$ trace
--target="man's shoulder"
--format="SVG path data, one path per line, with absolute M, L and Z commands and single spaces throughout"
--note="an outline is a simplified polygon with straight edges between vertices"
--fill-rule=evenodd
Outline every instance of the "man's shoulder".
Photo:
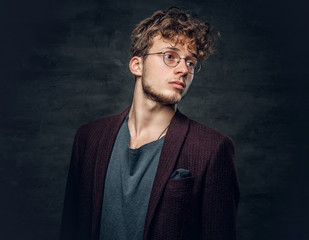
M 195 149 L 196 153 L 204 152 L 202 153 L 209 154 L 215 152 L 219 152 L 223 150 L 234 154 L 234 142 L 230 137 L 223 133 L 209 126 L 190 119 L 190 127 L 186 139 L 186 147 Z
M 232 142 L 231 138 L 218 130 L 212 127 L 202 123 L 196 121 L 191 119 L 189 119 L 190 121 L 190 127 L 187 138 L 194 139 L 200 141 L 207 141 L 218 142 L 227 141 L 225 140 Z
M 118 115 L 113 115 L 100 118 L 84 124 L 83 125 L 79 127 L 78 131 L 83 131 L 88 132 L 92 130 L 93 129 L 98 130 L 106 128 L 106 126 L 107 126 L 111 124 L 120 117 L 120 114 L 116 114 Z
M 77 134 L 84 136 L 82 137 L 86 137 L 88 136 L 104 134 L 105 131 L 109 130 L 114 127 L 121 122 L 122 122 L 126 115 L 129 109 L 125 109 L 124 111 L 118 114 L 104 117 L 97 119 L 82 125 L 77 131 Z

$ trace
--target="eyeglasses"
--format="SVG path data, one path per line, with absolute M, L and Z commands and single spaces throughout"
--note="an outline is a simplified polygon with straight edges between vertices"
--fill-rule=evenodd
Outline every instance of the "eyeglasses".
M 149 53 L 144 55 L 144 56 L 157 54 L 158 55 L 162 54 L 163 56 L 163 60 L 166 65 L 170 67 L 175 67 L 180 63 L 181 59 L 185 59 L 185 63 L 189 73 L 194 74 L 194 73 L 198 73 L 201 69 L 201 65 L 200 65 L 195 57 L 189 58 L 181 58 L 178 53 L 177 53 L 173 51 L 168 51 L 166 52 Z

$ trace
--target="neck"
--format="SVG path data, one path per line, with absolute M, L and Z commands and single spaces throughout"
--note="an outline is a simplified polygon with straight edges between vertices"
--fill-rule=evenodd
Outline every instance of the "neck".
M 149 142 L 157 140 L 159 136 L 164 136 L 167 131 L 165 131 L 169 124 L 177 109 L 177 105 L 164 105 L 160 103 L 154 101 L 148 98 L 143 94 L 139 93 L 139 90 L 135 87 L 133 100 L 129 115 L 128 127 L 129 127 L 131 137 L 130 146 L 132 148 L 136 148 L 141 146 Z
M 143 102 L 139 102 L 133 101 L 129 114 L 129 122 L 134 125 L 134 131 L 135 129 L 137 135 L 139 134 L 138 133 L 150 127 L 164 128 L 164 126 L 166 127 L 170 122 L 175 113 L 177 108 L 172 106 L 164 106 L 157 104 L 151 104 Z

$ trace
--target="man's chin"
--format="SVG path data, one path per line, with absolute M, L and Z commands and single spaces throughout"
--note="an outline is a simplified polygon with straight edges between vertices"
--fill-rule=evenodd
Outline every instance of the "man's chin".
M 182 97 L 181 95 L 176 95 L 172 96 L 166 95 L 157 95 L 155 99 L 154 100 L 163 105 L 173 105 L 177 104 L 181 101 Z
M 174 105 L 180 102 L 181 101 L 181 97 L 173 97 L 158 95 L 150 95 L 152 96 L 147 95 L 148 98 L 154 101 L 163 105 Z
M 155 101 L 163 105 L 171 106 L 174 105 L 178 104 L 180 101 L 180 99 L 167 98 L 163 99 L 162 98 L 160 99 L 154 99 Z
M 170 93 L 159 93 L 152 90 L 154 89 L 152 89 L 147 86 L 143 86 L 144 93 L 147 98 L 154 101 L 159 103 L 163 105 L 174 105 L 180 102 L 183 97 L 182 93 L 178 92 L 178 93 L 173 92 L 172 94 Z

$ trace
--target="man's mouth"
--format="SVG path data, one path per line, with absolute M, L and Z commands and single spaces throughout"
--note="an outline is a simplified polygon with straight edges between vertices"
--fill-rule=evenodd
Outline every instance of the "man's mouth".
M 176 88 L 177 89 L 181 89 L 181 90 L 185 89 L 186 86 L 184 82 L 179 80 L 175 80 L 168 83 L 170 84 Z

